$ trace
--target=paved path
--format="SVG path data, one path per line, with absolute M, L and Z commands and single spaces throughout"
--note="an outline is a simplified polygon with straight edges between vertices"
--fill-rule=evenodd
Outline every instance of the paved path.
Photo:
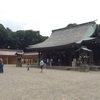
M 72 71 L 58 70 L 44 69 L 44 73 L 40 73 L 40 69 L 36 68 L 31 68 L 30 71 L 26 71 L 28 70 L 24 67 L 25 68 L 20 68 L 13 66 L 5 66 L 4 71 L 6 71 L 2 74 L 0 74 L 0 100 L 100 100 L 100 71 L 82 72 L 76 71 Z

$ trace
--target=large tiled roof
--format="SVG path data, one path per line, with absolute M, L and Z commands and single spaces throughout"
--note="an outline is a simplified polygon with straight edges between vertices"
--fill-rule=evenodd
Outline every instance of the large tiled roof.
M 95 31 L 96 27 L 96 24 L 93 20 L 93 22 L 91 22 L 80 24 L 71 28 L 67 28 L 67 27 L 55 30 L 53 30 L 51 35 L 48 39 L 41 43 L 35 45 L 31 45 L 30 44 L 29 49 L 33 49 L 46 48 L 55 47 L 62 46 L 70 44 L 75 43 L 89 39 L 90 39 L 90 35 L 91 37 Z
M 0 55 L 4 55 L 13 56 L 17 53 L 15 52 L 24 52 L 21 50 L 16 50 L 4 49 L 0 49 Z
M 26 56 L 30 55 L 34 56 L 32 55 L 38 55 L 37 51 L 36 53 L 30 52 L 27 53 L 26 51 L 24 54 L 23 50 L 17 50 L 5 49 L 0 49 L 0 56 L 15 56 L 16 53 L 22 54 Z

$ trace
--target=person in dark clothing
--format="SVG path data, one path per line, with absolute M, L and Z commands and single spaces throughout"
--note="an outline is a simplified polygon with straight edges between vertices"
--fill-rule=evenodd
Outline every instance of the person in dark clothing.
M 4 72 L 3 68 L 4 64 L 3 66 L 3 61 L 1 57 L 0 60 L 0 73 L 3 73 Z

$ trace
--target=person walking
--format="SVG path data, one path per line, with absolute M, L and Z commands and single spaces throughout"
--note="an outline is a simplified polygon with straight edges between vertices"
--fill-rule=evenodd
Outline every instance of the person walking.
M 52 66 L 53 60 L 51 57 L 50 62 L 50 66 Z
M 49 59 L 47 57 L 47 66 L 49 66 Z
M 42 58 L 40 61 L 40 62 L 41 74 L 43 72 L 44 62 Z
M 27 71 L 31 70 L 30 69 L 30 64 L 28 62 L 27 67 Z

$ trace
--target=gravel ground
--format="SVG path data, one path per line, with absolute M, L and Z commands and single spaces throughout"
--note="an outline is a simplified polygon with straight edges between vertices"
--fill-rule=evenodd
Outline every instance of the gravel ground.
M 30 68 L 30 71 L 27 71 L 27 68 L 23 68 L 12 66 L 7 66 L 5 65 L 3 74 L 0 74 L 0 100 L 100 100 L 100 71 L 81 72 L 77 71 L 70 71 L 60 70 L 44 69 L 42 74 L 41 72 L 40 74 L 40 69 L 38 68 Z

